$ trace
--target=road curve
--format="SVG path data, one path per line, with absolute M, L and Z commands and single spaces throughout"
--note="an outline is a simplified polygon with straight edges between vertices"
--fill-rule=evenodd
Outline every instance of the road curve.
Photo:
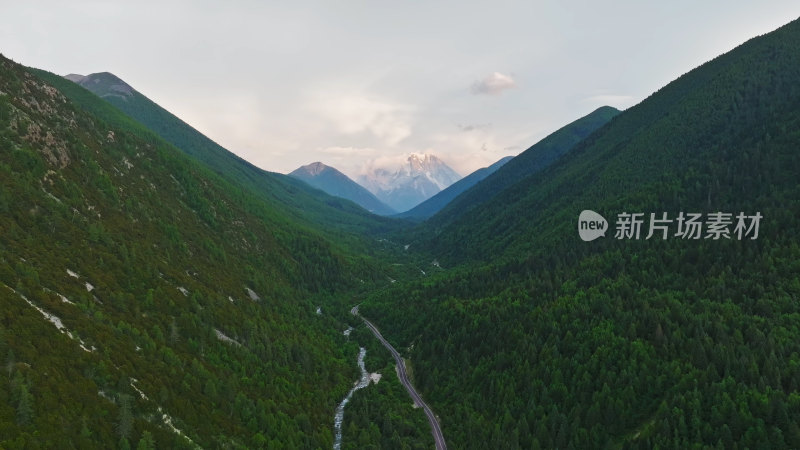
M 405 362 L 398 352 L 384 338 L 378 330 L 372 323 L 362 316 L 358 315 L 358 306 L 351 309 L 351 313 L 360 317 L 375 336 L 390 352 L 394 358 L 397 364 L 399 379 L 415 403 L 423 408 L 426 415 L 431 426 L 436 448 L 438 450 L 446 450 L 447 446 L 437 419 L 430 407 L 425 403 L 417 392 L 408 378 Z

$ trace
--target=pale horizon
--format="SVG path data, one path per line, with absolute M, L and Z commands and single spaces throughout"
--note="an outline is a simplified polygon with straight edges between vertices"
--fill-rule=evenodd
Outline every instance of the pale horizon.
M 562 126 L 604 105 L 626 110 L 682 74 L 756 36 L 773 30 L 800 16 L 800 4 L 788 1 L 770 1 L 749 5 L 712 1 L 700 5 L 688 1 L 644 5 L 634 1 L 617 1 L 614 8 L 586 1 L 566 6 L 551 2 L 509 2 L 487 6 L 474 2 L 448 2 L 426 5 L 396 5 L 391 11 L 371 4 L 333 6 L 320 1 L 309 7 L 241 2 L 160 2 L 128 4 L 78 0 L 73 2 L 36 1 L 6 6 L 0 21 L 0 53 L 15 61 L 62 75 L 110 72 L 235 154 L 266 170 L 288 173 L 315 160 L 336 168 L 354 179 L 368 166 L 400 160 L 412 153 L 433 153 L 462 176 L 520 152 Z

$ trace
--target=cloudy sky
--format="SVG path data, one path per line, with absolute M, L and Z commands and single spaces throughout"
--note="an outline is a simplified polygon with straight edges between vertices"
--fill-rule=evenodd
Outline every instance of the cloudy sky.
M 626 109 L 685 72 L 755 36 L 774 29 L 800 16 L 800 3 L 795 0 L 643 2 L 639 0 L 599 1 L 356 1 L 156 0 L 124 1 L 92 0 L 26 1 L 3 5 L 0 15 L 0 53 L 16 61 L 60 74 L 110 71 L 233 152 L 267 170 L 287 172 L 312 161 L 322 161 L 354 176 L 366 166 L 390 164 L 413 151 L 437 154 L 462 175 L 523 150 L 556 129 L 604 104 Z

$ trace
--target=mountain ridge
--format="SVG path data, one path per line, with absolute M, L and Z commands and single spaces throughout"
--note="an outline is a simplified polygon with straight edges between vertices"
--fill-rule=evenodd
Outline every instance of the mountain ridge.
M 491 200 L 501 191 L 529 176 L 533 175 L 547 167 L 568 152 L 578 143 L 616 116 L 621 111 L 609 106 L 603 106 L 563 126 L 536 143 L 518 155 L 508 163 L 446 204 L 434 215 L 429 220 L 438 226 L 442 226 L 469 215 L 470 211 Z
M 326 232 L 335 231 L 339 237 L 344 230 L 361 230 L 369 234 L 397 226 L 392 222 L 370 213 L 350 201 L 329 195 L 289 176 L 267 171 L 259 168 L 221 146 L 131 87 L 130 96 L 124 99 L 118 95 L 106 95 L 103 99 L 115 110 L 121 111 L 134 122 L 202 162 L 233 183 L 243 183 L 264 200 L 281 208 L 282 212 L 311 226 L 322 224 Z M 117 124 L 120 120 L 113 112 L 92 100 L 86 93 L 96 94 L 82 85 L 46 71 L 30 68 L 36 75 L 48 82 L 91 113 Z M 109 72 L 101 72 L 97 75 L 98 83 L 93 82 L 91 74 L 80 79 L 86 86 L 95 88 L 100 95 L 114 93 L 109 87 L 121 84 L 131 86 Z
M 331 195 L 352 201 L 372 213 L 380 215 L 391 215 L 397 212 L 382 202 L 369 191 L 333 167 L 324 164 L 319 161 L 303 166 L 289 173 L 289 176 L 302 180 L 310 185 Z

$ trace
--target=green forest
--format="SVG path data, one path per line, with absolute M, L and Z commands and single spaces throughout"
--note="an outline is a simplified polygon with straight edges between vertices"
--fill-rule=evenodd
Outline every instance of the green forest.
M 430 425 L 396 378 L 394 359 L 350 310 L 355 305 L 406 358 L 415 386 L 436 413 L 450 448 L 700 448 L 745 449 L 800 448 L 800 183 L 800 21 L 749 41 L 689 72 L 622 113 L 607 106 L 564 126 L 465 192 L 425 223 L 379 217 L 288 177 L 260 170 L 230 153 L 142 95 L 125 104 L 99 96 L 68 80 L 0 58 L 0 395 L 0 448 L 332 448 L 334 411 L 360 375 L 355 356 L 365 347 L 367 371 L 382 374 L 381 380 L 355 392 L 345 411 L 342 448 L 433 448 Z M 742 212 L 763 215 L 758 239 L 615 239 L 612 232 L 593 242 L 582 242 L 575 230 L 579 213 L 589 208 L 613 221 L 617 213 Z
M 685 75 L 613 119 L 539 174 L 524 179 L 498 194 L 493 201 L 443 226 L 429 225 L 413 235 L 420 263 L 436 259 L 444 269 L 425 279 L 371 293 L 360 310 L 374 319 L 400 347 L 410 347 L 416 380 L 442 419 L 442 427 L 453 448 L 800 448 L 800 385 L 797 302 L 800 295 L 800 248 L 797 237 L 800 198 L 798 145 L 800 138 L 800 23 L 794 22 L 768 35 L 757 38 Z M 582 209 L 593 209 L 612 219 L 617 212 L 667 212 L 674 218 L 681 211 L 759 211 L 764 217 L 757 240 L 617 240 L 610 236 L 590 243 L 580 241 L 576 232 L 577 217 Z
M 0 341 L 6 378 L 0 391 L 0 445 L 7 448 L 70 448 L 157 447 L 326 448 L 332 446 L 331 413 L 357 372 L 341 331 L 345 322 L 330 315 L 315 315 L 317 303 L 384 278 L 383 264 L 343 243 L 334 243 L 309 226 L 288 218 L 244 186 L 234 185 L 139 126 L 126 126 L 121 112 L 107 121 L 88 113 L 23 68 L 3 58 L 0 79 L 0 212 L 0 298 L 3 302 Z M 57 326 L 42 315 L 57 316 Z

